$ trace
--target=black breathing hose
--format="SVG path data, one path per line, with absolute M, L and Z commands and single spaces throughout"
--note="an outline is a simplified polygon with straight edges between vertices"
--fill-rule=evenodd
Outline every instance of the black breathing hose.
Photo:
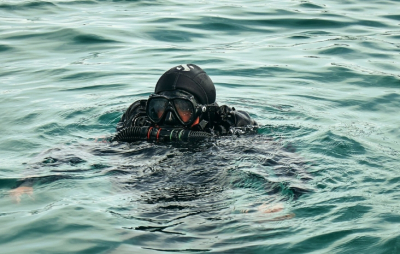
M 133 127 L 127 127 L 120 131 L 113 137 L 111 141 L 116 141 L 131 142 L 143 140 L 156 141 L 162 141 L 166 142 L 173 141 L 187 142 L 191 142 L 203 139 L 212 138 L 213 134 L 201 131 L 194 131 L 182 129 L 168 129 L 158 128 L 146 126 L 142 127 L 135 126 Z

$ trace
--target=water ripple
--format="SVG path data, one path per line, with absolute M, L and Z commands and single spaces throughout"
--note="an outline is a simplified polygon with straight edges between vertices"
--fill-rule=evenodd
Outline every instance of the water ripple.
M 195 1 L 113 1 L 91 0 L 67 1 L 5 1 L 0 2 L 0 49 L 2 60 L 0 87 L 1 125 L 0 219 L 3 237 L 0 241 L 3 253 L 46 253 L 51 249 L 69 253 L 162 253 L 167 252 L 252 253 L 397 253 L 399 248 L 398 159 L 400 152 L 397 111 L 399 107 L 399 15 L 394 1 L 269 1 Z M 205 69 L 217 86 L 217 102 L 248 111 L 262 126 L 256 136 L 228 137 L 193 146 L 155 143 L 111 144 L 102 142 L 112 134 L 123 112 L 134 100 L 147 98 L 151 94 L 160 75 L 170 67 L 184 63 L 195 63 Z M 11 190 L 21 186 L 21 203 L 14 203 Z

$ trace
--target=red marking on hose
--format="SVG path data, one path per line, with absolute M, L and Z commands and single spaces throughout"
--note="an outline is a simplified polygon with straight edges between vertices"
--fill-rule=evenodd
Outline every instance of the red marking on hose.
M 160 128 L 157 133 L 156 135 L 156 139 L 158 142 L 160 132 L 161 130 L 161 128 Z
M 154 127 L 150 127 L 147 134 L 147 138 L 149 141 L 150 137 L 150 133 L 153 128 Z

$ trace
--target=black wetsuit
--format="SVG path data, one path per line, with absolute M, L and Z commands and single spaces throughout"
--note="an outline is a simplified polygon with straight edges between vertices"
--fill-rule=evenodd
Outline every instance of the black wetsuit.
M 253 120 L 247 112 L 237 110 L 233 107 L 229 107 L 225 105 L 219 107 L 218 112 L 206 113 L 202 116 L 200 122 L 190 128 L 190 130 L 203 131 L 216 134 L 217 135 L 227 135 L 237 133 L 244 133 L 254 131 L 256 130 L 258 126 L 257 122 Z M 146 114 L 146 104 L 147 100 L 138 100 L 130 105 L 130 106 L 123 115 L 120 121 L 117 125 L 117 131 L 123 130 L 124 128 L 136 126 L 157 126 L 149 120 Z

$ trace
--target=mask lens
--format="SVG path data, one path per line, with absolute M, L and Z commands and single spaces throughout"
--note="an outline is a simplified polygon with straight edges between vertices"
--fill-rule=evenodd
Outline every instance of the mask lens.
M 182 99 L 175 99 L 174 102 L 175 109 L 183 123 L 189 123 L 192 118 L 192 117 L 194 114 L 194 109 L 193 105 L 190 101 Z
M 148 101 L 149 105 L 148 106 L 148 111 L 147 113 L 150 119 L 156 122 L 160 121 L 168 105 L 168 100 L 164 98 L 153 98 Z

